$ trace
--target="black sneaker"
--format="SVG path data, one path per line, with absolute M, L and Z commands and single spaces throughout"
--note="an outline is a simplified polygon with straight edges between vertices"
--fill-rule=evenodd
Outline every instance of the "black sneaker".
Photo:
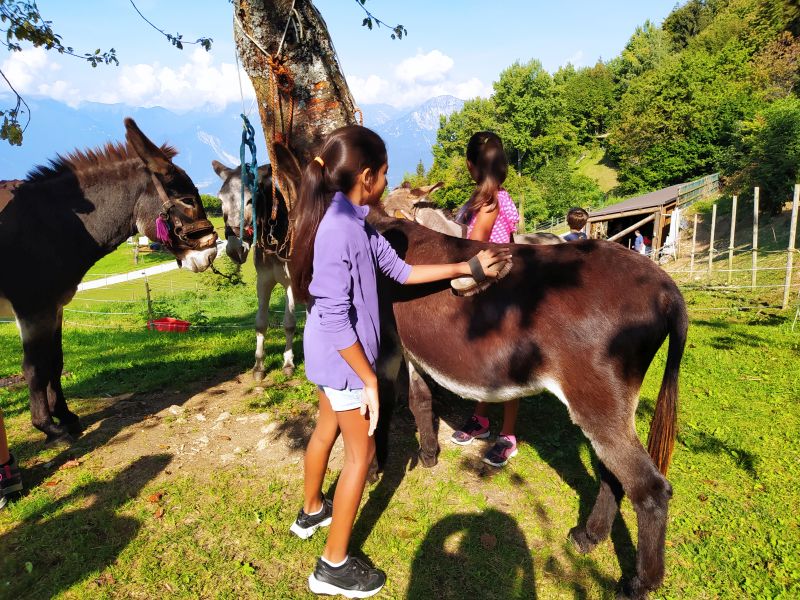
M 0 466 L 0 502 L 4 507 L 5 503 L 1 500 L 7 500 L 7 497 L 14 493 L 21 491 L 23 487 L 21 475 L 18 464 L 12 453 L 9 463 Z
M 306 514 L 302 508 L 299 512 L 296 520 L 290 528 L 290 531 L 302 539 L 308 539 L 320 527 L 328 526 L 331 523 L 333 510 L 333 504 L 331 500 L 327 499 L 322 495 L 322 508 L 319 513 L 311 515 Z
M 386 581 L 386 574 L 379 569 L 369 566 L 361 559 L 350 556 L 342 566 L 332 567 L 320 558 L 317 562 L 315 570 L 309 577 L 309 589 L 316 594 L 334 595 L 341 594 L 348 598 L 367 598 L 377 593 L 382 588 Z

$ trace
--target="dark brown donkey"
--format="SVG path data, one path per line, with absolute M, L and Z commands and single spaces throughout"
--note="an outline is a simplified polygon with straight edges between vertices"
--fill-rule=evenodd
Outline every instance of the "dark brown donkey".
M 447 282 L 417 286 L 398 286 L 385 281 L 381 287 L 391 307 L 381 325 L 389 325 L 381 352 L 391 347 L 393 333 L 399 341 L 412 371 L 409 402 L 419 427 L 423 463 L 435 464 L 438 445 L 433 427 L 430 390 L 416 371 L 423 371 L 448 390 L 468 399 L 496 402 L 525 397 L 547 389 L 566 405 L 571 418 L 589 439 L 601 463 L 599 495 L 586 524 L 573 529 L 570 536 L 583 553 L 608 536 L 624 491 L 630 498 L 638 516 L 637 575 L 623 587 L 630 598 L 641 599 L 661 584 L 664 572 L 664 550 L 668 502 L 673 492 L 666 478 L 675 436 L 679 366 L 685 345 L 688 323 L 684 300 L 672 279 L 651 261 L 616 244 L 593 240 L 549 246 L 510 245 L 514 264 L 510 274 L 481 293 L 468 297 L 455 296 Z M 408 221 L 391 218 L 377 208 L 370 213 L 370 221 L 410 264 L 464 261 L 489 244 L 445 236 Z M 667 361 L 648 440 L 649 455 L 637 437 L 634 424 L 640 386 L 653 357 L 668 335 L 669 341 Z M 383 355 L 384 374 L 395 376 L 386 366 L 400 362 Z
M 384 279 L 380 284 L 382 340 L 377 374 L 382 378 L 382 408 L 387 405 L 386 382 L 396 382 L 404 355 L 411 371 L 409 400 L 420 434 L 422 463 L 435 465 L 439 445 L 433 426 L 430 391 L 418 372 L 425 372 L 446 389 L 462 397 L 493 403 L 528 397 L 547 389 L 566 405 L 572 421 L 580 427 L 592 445 L 600 462 L 600 491 L 586 524 L 573 528 L 569 535 L 581 552 L 587 553 L 608 536 L 624 493 L 630 498 L 638 517 L 637 575 L 622 585 L 627 598 L 642 600 L 663 581 L 667 508 L 673 491 L 665 476 L 671 458 L 676 430 L 679 370 L 689 325 L 684 300 L 673 280 L 650 260 L 615 243 L 588 240 L 554 245 L 510 244 L 514 264 L 509 274 L 480 293 L 468 297 L 456 296 L 448 282 L 403 287 Z M 380 206 L 373 206 L 367 219 L 409 264 L 429 264 L 465 261 L 492 244 L 447 236 L 408 220 L 389 217 Z M 635 416 L 641 384 L 653 357 L 669 335 L 669 343 L 665 370 L 651 425 L 646 451 L 635 431 Z M 388 414 L 382 409 L 375 442 L 387 441 Z M 280 154 L 281 169 L 288 174 L 294 170 Z M 295 186 L 300 172 L 294 171 Z
M 24 352 L 23 371 L 29 387 L 32 423 L 52 441 L 81 433 L 82 428 L 78 417 L 68 409 L 60 382 L 63 365 L 62 342 L 62 309 L 72 298 L 82 277 L 97 260 L 112 251 L 137 230 L 152 239 L 161 238 L 176 258 L 194 271 L 202 271 L 210 265 L 216 255 L 216 236 L 203 208 L 197 189 L 186 173 L 171 162 L 176 150 L 166 146 L 156 147 L 138 128 L 132 119 L 125 119 L 127 145 L 108 145 L 105 149 L 74 153 L 54 160 L 49 167 L 38 167 L 16 186 L 7 205 L 0 213 L 0 296 L 11 303 L 18 322 Z

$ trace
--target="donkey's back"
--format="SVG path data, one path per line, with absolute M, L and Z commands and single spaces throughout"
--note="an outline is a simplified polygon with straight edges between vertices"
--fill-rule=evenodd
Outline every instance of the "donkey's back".
M 510 245 L 515 262 L 509 275 L 478 294 L 468 297 L 457 297 L 446 284 L 400 288 L 394 310 L 398 331 L 408 353 L 425 371 L 460 395 L 482 401 L 501 401 L 523 396 L 558 382 L 558 397 L 573 395 L 579 404 L 594 382 L 582 380 L 612 376 L 639 385 L 653 357 L 668 334 L 670 314 L 686 314 L 682 296 L 670 277 L 646 258 L 613 243 L 591 240 L 576 243 L 546 246 Z M 405 229 L 402 237 L 409 236 L 405 259 L 412 264 L 468 260 L 483 244 L 432 236 Z M 399 243 L 399 234 L 390 230 L 385 235 Z M 427 334 L 414 331 L 424 322 Z

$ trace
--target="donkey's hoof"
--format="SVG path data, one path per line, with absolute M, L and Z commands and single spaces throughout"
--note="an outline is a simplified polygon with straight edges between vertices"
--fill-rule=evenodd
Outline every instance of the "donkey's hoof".
M 648 590 L 642 586 L 641 582 L 637 576 L 635 576 L 629 580 L 622 580 L 619 582 L 618 589 L 616 596 L 617 600 L 648 600 Z
M 425 451 L 419 450 L 418 454 L 421 464 L 426 468 L 431 468 L 435 466 L 438 462 L 438 457 L 436 453 L 430 454 L 423 452 Z
M 377 458 L 378 457 L 374 457 L 370 464 L 367 475 L 367 482 L 371 484 L 375 484 L 380 480 L 383 468 Z
M 295 369 L 294 365 L 286 365 L 282 368 L 282 372 L 285 376 L 290 377 L 294 374 Z
M 253 377 L 256 382 L 262 382 L 264 379 L 265 375 L 265 371 L 262 369 L 254 369 L 253 372 Z
M 573 544 L 578 552 L 582 554 L 588 554 L 597 544 L 597 542 L 591 539 L 587 533 L 584 527 L 576 526 L 569 531 L 568 538 Z
M 67 432 L 73 436 L 80 436 L 85 430 L 85 428 L 77 417 L 75 421 L 64 424 L 67 428 Z
M 60 435 L 56 434 L 48 434 L 45 441 L 45 447 L 49 448 L 53 448 L 68 447 L 74 442 L 74 438 L 67 432 Z

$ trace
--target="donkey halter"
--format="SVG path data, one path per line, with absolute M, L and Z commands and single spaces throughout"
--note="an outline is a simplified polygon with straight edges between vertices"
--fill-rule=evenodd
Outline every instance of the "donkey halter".
M 185 224 L 183 219 L 187 216 L 178 207 L 178 202 L 185 198 L 191 198 L 194 202 L 193 196 L 184 196 L 174 199 L 168 196 L 162 184 L 156 176 L 151 173 L 153 183 L 162 205 L 159 211 L 159 215 L 168 225 L 170 236 L 178 240 L 184 245 L 192 249 L 202 245 L 201 239 L 214 232 L 214 225 L 207 219 L 199 219 Z

